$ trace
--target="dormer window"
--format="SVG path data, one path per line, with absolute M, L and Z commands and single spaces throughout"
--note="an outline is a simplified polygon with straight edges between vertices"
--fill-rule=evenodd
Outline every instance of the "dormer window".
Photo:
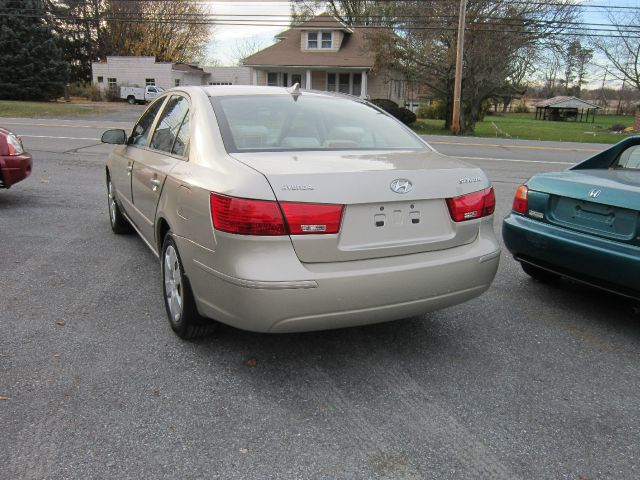
M 307 32 L 307 49 L 332 49 L 332 32 Z

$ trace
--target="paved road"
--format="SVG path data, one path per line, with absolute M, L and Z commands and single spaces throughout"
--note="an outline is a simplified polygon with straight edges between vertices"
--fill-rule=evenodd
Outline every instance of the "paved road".
M 504 252 L 496 282 L 485 295 L 470 302 L 418 318 L 361 328 L 307 334 L 261 335 L 224 328 L 211 337 L 188 343 L 178 339 L 169 330 L 162 303 L 158 262 L 136 236 L 113 236 L 108 225 L 103 179 L 105 146 L 95 144 L 103 127 L 130 125 L 132 118 L 110 118 L 88 121 L 15 119 L 2 122 L 24 136 L 36 159 L 32 178 L 0 194 L 0 326 L 0 397 L 1 446 L 0 478 L 42 479 L 131 478 L 390 478 L 507 478 L 632 479 L 640 477 L 640 368 L 640 323 L 623 300 L 566 281 L 554 288 L 534 282 Z M 534 172 L 564 168 L 599 147 L 592 145 L 541 144 L 469 139 L 433 138 L 434 147 L 469 158 L 486 169 L 497 190 L 496 229 L 509 208 L 515 187 Z

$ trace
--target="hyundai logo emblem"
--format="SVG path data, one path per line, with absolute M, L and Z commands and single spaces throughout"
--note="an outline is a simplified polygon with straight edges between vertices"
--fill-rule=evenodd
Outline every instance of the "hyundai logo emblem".
M 590 191 L 588 195 L 591 198 L 598 198 L 602 192 L 602 191 L 598 189 L 594 189 Z
M 413 187 L 412 183 L 409 179 L 396 179 L 391 182 L 390 187 L 392 191 L 399 194 L 403 194 L 407 193 L 411 191 Z

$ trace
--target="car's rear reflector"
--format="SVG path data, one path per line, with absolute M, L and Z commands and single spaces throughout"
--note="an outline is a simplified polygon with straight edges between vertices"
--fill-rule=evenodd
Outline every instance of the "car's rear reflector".
M 343 210 L 343 205 L 323 204 L 301 203 L 281 202 L 280 204 L 289 229 L 289 234 L 333 234 L 339 232 Z
M 492 186 L 489 188 L 454 198 L 450 198 L 446 200 L 451 217 L 456 222 L 460 222 L 488 216 L 494 213 L 495 207 L 495 194 Z
M 279 206 L 276 201 L 270 201 L 246 199 L 227 196 L 211 192 L 210 198 L 211 212 L 214 227 L 218 230 L 231 233 L 247 235 L 286 235 L 286 229 Z
M 528 189 L 525 185 L 521 185 L 517 190 L 515 194 L 513 203 L 512 208 L 513 211 L 522 214 L 527 215 L 529 210 L 528 207 Z
M 211 213 L 214 227 L 218 230 L 230 233 L 261 236 L 270 235 L 332 234 L 339 233 L 343 209 L 343 205 L 304 203 L 283 202 L 238 198 L 215 193 L 211 193 L 210 197 Z

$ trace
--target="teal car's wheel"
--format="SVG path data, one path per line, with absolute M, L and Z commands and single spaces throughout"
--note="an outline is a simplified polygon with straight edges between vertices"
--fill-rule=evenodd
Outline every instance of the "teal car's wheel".
M 559 279 L 560 277 L 559 275 L 529 264 L 522 262 L 521 264 L 523 271 L 536 280 L 544 283 L 548 283 L 553 282 Z

